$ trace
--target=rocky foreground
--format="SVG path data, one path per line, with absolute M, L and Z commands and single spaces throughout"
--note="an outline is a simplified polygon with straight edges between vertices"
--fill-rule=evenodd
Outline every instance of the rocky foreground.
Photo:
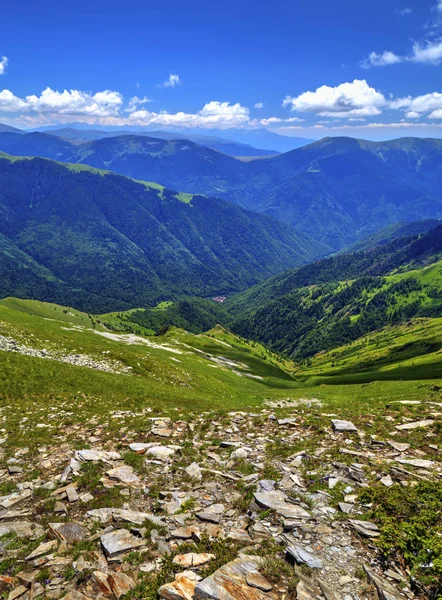
M 92 420 L 83 425 L 74 424 L 77 443 L 47 444 L 34 455 L 26 448 L 9 450 L 7 431 L 3 438 L 0 508 L 0 595 L 8 600 L 114 598 L 185 600 L 268 600 L 298 599 L 353 600 L 378 597 L 383 600 L 410 599 L 429 595 L 429 587 L 422 584 L 399 555 L 386 559 L 379 542 L 383 535 L 377 523 L 369 519 L 371 504 L 364 501 L 363 490 L 399 487 L 404 493 L 423 482 L 441 481 L 442 473 L 441 450 L 437 430 L 440 406 L 433 404 L 375 417 L 370 413 L 348 422 L 327 411 L 317 402 L 299 402 L 267 407 L 257 414 L 237 412 L 223 416 L 203 415 L 199 418 L 175 420 L 144 414 L 145 434 L 122 426 L 118 440 L 108 438 L 105 425 Z

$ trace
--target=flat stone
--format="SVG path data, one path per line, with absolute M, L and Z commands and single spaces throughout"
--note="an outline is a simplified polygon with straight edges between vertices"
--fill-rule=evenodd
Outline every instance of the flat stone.
M 251 573 L 246 573 L 246 582 L 249 587 L 256 588 L 264 592 L 270 592 L 273 588 L 272 584 L 271 584 L 259 573 L 253 572 Z
M 399 452 L 403 452 L 407 450 L 410 446 L 410 444 L 406 443 L 402 443 L 393 441 L 389 441 L 388 443 L 391 447 Z
M 21 585 L 22 586 L 19 586 L 13 590 L 12 590 L 8 596 L 8 600 L 15 600 L 26 594 L 28 590 L 25 586 Z
M 100 571 L 94 571 L 93 574 L 93 578 L 103 594 L 107 595 L 111 595 L 112 594 L 112 590 L 108 581 L 108 575 Z
M 24 490 L 21 492 L 15 492 L 6 496 L 0 497 L 0 506 L 6 509 L 28 499 L 32 496 L 32 490 Z
M 286 496 L 282 492 L 275 490 L 267 492 L 257 492 L 254 494 L 255 500 L 259 506 L 265 509 L 269 509 L 274 510 L 280 515 L 287 519 L 305 518 L 304 519 L 310 518 L 310 514 L 300 506 L 285 502 Z
M 300 546 L 298 545 L 294 545 L 288 547 L 286 551 L 289 556 L 294 559 L 297 564 L 306 564 L 308 567 L 313 568 L 322 569 L 323 565 L 322 561 L 317 557 Z
M 191 571 L 183 571 L 185 572 L 175 575 L 175 581 L 166 584 L 160 587 L 158 591 L 159 597 L 165 600 L 192 600 L 194 597 L 194 591 L 196 585 L 201 578 Z
M 234 450 L 233 450 L 231 454 L 230 455 L 230 459 L 233 460 L 243 460 L 247 458 L 249 454 L 244 448 L 238 448 Z
M 349 522 L 353 527 L 358 532 L 365 537 L 372 538 L 379 537 L 380 533 L 378 527 L 373 523 L 366 521 L 357 520 L 353 519 L 350 519 Z
M 175 449 L 171 447 L 167 446 L 154 446 L 150 447 L 146 450 L 146 454 L 155 458 L 162 461 L 168 461 L 175 453 Z
M 100 509 L 94 509 L 87 512 L 86 515 L 93 518 L 97 519 L 104 524 L 113 520 L 118 522 L 120 521 L 142 525 L 147 520 L 158 526 L 165 526 L 166 524 L 162 518 L 148 513 L 126 509 L 110 508 L 102 508 Z
M 219 524 L 223 515 L 225 511 L 224 505 L 218 504 L 214 504 L 207 508 L 206 510 L 196 513 L 196 516 L 201 520 L 216 524 Z
M 430 420 L 423 420 L 415 422 L 406 423 L 401 425 L 397 425 L 396 428 L 397 430 L 402 431 L 415 430 L 413 429 L 424 428 L 430 426 L 434 423 L 434 420 L 428 419 Z
M 202 471 L 199 465 L 195 462 L 194 462 L 185 469 L 186 474 L 193 479 L 200 481 L 202 478 Z
M 375 574 L 370 568 L 363 564 L 364 571 L 366 572 L 368 580 L 371 584 L 375 586 L 380 600 L 403 600 L 404 596 L 401 595 L 396 588 L 383 578 Z
M 386 475 L 380 479 L 380 483 L 387 487 L 390 487 L 395 484 L 394 483 L 390 475 Z
M 339 502 L 338 504 L 339 508 L 343 513 L 348 514 L 354 509 L 354 505 L 349 503 L 343 502 Z
M 26 538 L 31 537 L 38 534 L 43 533 L 43 529 L 39 526 L 35 526 L 33 523 L 26 521 L 11 521 L 13 522 L 2 523 L 0 526 L 0 538 L 10 533 L 15 533 L 18 537 L 22 538 Z
M 111 572 L 108 577 L 108 581 L 113 593 L 117 599 L 124 595 L 128 594 L 135 586 L 135 582 L 129 576 L 124 573 L 120 572 Z
M 65 523 L 50 523 L 49 526 L 51 530 L 60 540 L 65 542 L 70 545 L 78 542 L 82 541 L 88 537 L 89 531 L 84 527 L 78 523 L 72 522 Z
M 133 451 L 139 453 L 143 453 L 149 448 L 156 445 L 157 444 L 149 443 L 130 443 L 129 448 Z
M 76 502 L 78 499 L 78 494 L 76 490 L 73 486 L 68 486 L 66 489 L 66 493 L 69 504 L 70 503 Z
M 430 460 L 418 459 L 399 459 L 396 461 L 402 464 L 412 466 L 417 468 L 421 468 L 425 469 L 433 467 L 435 463 L 434 462 Z
M 106 471 L 107 475 L 111 478 L 119 481 L 127 485 L 135 487 L 140 487 L 142 482 L 131 466 L 125 465 Z
M 201 531 L 195 526 L 184 526 L 170 531 L 170 536 L 175 539 L 187 540 L 192 538 L 196 534 L 197 534 Z
M 88 449 L 84 449 L 82 450 L 77 450 L 75 454 L 76 459 L 82 462 L 109 462 L 113 460 L 121 460 L 120 454 L 116 452 L 110 452 L 98 450 Z
M 151 429 L 151 433 L 160 437 L 167 438 L 171 437 L 173 430 L 169 428 L 161 427 L 154 427 Z
M 41 556 L 48 554 L 52 551 L 56 549 L 58 545 L 58 541 L 53 540 L 51 541 L 40 544 L 31 554 L 29 554 L 26 558 L 27 561 L 32 560 Z
M 200 553 L 194 553 L 190 553 L 180 554 L 175 556 L 172 563 L 180 566 L 187 568 L 197 567 L 203 565 L 216 558 L 214 554 Z
M 258 588 L 249 586 L 245 578 L 254 574 L 259 575 L 259 569 L 258 571 L 261 558 L 243 555 L 233 561 L 224 565 L 213 574 L 196 585 L 194 596 L 195 600 L 277 600 L 278 596 L 273 591 L 265 592 Z
M 349 421 L 335 419 L 333 420 L 332 421 L 332 426 L 334 431 L 339 432 L 356 432 L 357 430 L 356 426 L 351 422 Z
M 100 537 L 100 540 L 107 557 L 112 558 L 121 554 L 138 548 L 144 545 L 143 540 L 134 536 L 128 531 L 124 529 L 120 529 L 105 534 Z
M 295 425 L 297 422 L 297 418 L 295 417 L 291 417 L 287 418 L 284 418 L 280 419 L 277 421 L 279 426 L 291 425 Z

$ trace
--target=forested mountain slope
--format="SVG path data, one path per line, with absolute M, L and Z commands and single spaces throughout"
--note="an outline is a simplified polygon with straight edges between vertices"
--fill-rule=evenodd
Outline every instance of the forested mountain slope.
M 271 279 L 240 294 L 228 301 L 225 308 L 232 316 L 231 327 L 237 333 L 266 343 L 276 350 L 284 352 L 299 360 L 352 341 L 369 332 L 393 323 L 399 323 L 416 316 L 437 317 L 442 313 L 442 225 L 421 236 L 396 240 L 387 245 L 365 252 L 331 257 Z
M 0 295 L 16 295 L 60 302 L 69 299 L 71 304 L 95 312 L 143 306 L 183 294 L 203 296 L 240 290 L 290 266 L 307 262 L 324 249 L 290 227 L 263 215 L 253 213 L 221 200 L 175 192 L 154 184 L 148 184 L 83 166 L 70 166 L 39 158 L 16 159 L 3 155 L 0 160 L 0 251 L 5 259 L 1 261 Z
M 328 138 L 274 157 L 245 162 L 187 140 L 161 140 L 143 136 L 129 135 L 78 143 L 72 143 L 52 135 L 41 133 L 22 134 L 0 133 L 0 150 L 20 156 L 37 155 L 66 162 L 80 163 L 111 170 L 138 179 L 155 181 L 170 188 L 227 199 L 243 207 L 271 215 L 302 230 L 338 251 L 393 223 L 442 217 L 442 140 L 409 138 L 384 142 L 371 142 L 349 138 Z

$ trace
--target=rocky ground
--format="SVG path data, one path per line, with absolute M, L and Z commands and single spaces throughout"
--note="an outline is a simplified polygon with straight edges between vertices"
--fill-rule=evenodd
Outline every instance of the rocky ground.
M 15 352 L 23 355 L 46 359 L 50 359 L 74 365 L 81 366 L 106 372 L 111 373 L 127 374 L 131 372 L 130 368 L 126 367 L 117 361 L 105 360 L 98 360 L 82 353 L 76 354 L 70 354 L 59 350 L 55 351 L 44 348 L 40 349 L 30 346 L 10 337 L 5 336 L 0 334 L 0 351 Z
M 251 600 L 309 600 L 410 599 L 427 594 L 399 555 L 386 560 L 379 544 L 381 530 L 369 517 L 370 505 L 361 493 L 373 486 L 387 490 L 398 486 L 404 493 L 422 482 L 440 481 L 442 474 L 441 450 L 438 424 L 442 406 L 432 403 L 386 410 L 384 415 L 364 415 L 346 422 L 313 400 L 268 405 L 256 414 L 237 412 L 224 415 L 206 414 L 191 419 L 132 415 L 138 422 L 137 430 L 131 430 L 129 415 L 109 414 L 110 419 L 122 419 L 119 439 L 108 437 L 105 424 L 93 419 L 84 424 L 73 424 L 75 440 L 66 433 L 66 441 L 51 440 L 35 454 L 24 448 L 9 448 L 7 431 L 3 430 L 0 478 L 0 596 L 10 600 L 51 599 L 80 600 L 97 598 Z M 139 433 L 140 419 L 144 424 L 144 433 Z

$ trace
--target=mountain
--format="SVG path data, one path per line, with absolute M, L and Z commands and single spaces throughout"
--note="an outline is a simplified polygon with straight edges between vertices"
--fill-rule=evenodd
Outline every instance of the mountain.
M 237 333 L 270 345 L 273 349 L 286 353 L 296 360 L 301 360 L 322 351 L 346 344 L 370 332 L 390 324 L 400 323 L 414 317 L 439 317 L 442 306 L 442 224 L 429 232 L 420 236 L 400 239 L 366 252 L 331 257 L 275 277 L 240 294 L 226 302 L 225 308 L 232 315 L 231 328 Z
M 238 143 L 234 141 L 213 136 L 203 135 L 180 134 L 163 131 L 144 132 L 124 131 L 125 135 L 131 134 L 139 136 L 144 136 L 168 140 L 185 140 L 190 141 L 205 147 L 210 148 L 231 156 L 252 157 L 269 156 L 279 154 L 272 150 L 259 149 L 247 144 Z M 117 135 L 115 131 L 90 130 L 70 128 L 50 130 L 50 134 L 75 143 L 113 137 Z
M 265 128 L 245 129 L 232 128 L 224 129 L 212 129 L 172 126 L 162 127 L 158 125 L 142 126 L 126 126 L 105 127 L 95 126 L 95 131 L 100 131 L 105 134 L 109 134 L 113 137 L 130 134 L 145 135 L 152 137 L 162 137 L 166 139 L 189 139 L 196 142 L 196 137 L 204 139 L 208 137 L 221 139 L 240 144 L 252 146 L 256 148 L 265 148 L 276 153 L 285 152 L 301 147 L 312 142 L 311 139 L 280 135 Z M 80 132 L 90 130 L 89 126 L 82 123 L 72 123 L 69 129 Z M 60 129 L 58 125 L 40 127 L 37 131 L 51 133 Z M 207 145 L 206 143 L 198 142 L 202 145 Z
M 306 262 L 325 250 L 305 236 L 277 221 L 218 199 L 175 192 L 158 185 L 141 182 L 81 165 L 66 165 L 40 158 L 18 159 L 3 155 L 0 160 L 0 248 L 6 259 L 1 261 L 0 296 L 17 294 L 17 288 L 24 296 L 63 302 L 68 298 L 77 306 L 97 312 L 144 306 L 184 294 L 203 296 L 233 293 L 288 267 Z
M 17 128 L 1 123 L 0 124 L 0 133 L 9 133 L 24 134 L 25 132 Z
M 128 135 L 75 144 L 46 133 L 17 134 L 0 132 L 0 150 L 19 156 L 37 155 L 66 162 L 80 163 L 111 170 L 136 179 L 156 181 L 167 187 L 193 193 L 219 197 L 236 203 L 244 208 L 264 213 L 294 226 L 336 251 L 340 250 L 393 223 L 442 217 L 442 140 L 407 138 L 385 142 L 371 142 L 346 138 L 328 138 L 278 156 L 249 161 L 242 161 L 190 141 L 178 140 L 162 140 L 141 136 Z
M 408 223 L 403 221 L 390 225 L 355 243 L 350 247 L 340 252 L 345 253 L 349 253 L 363 251 L 380 245 L 384 245 L 398 238 L 410 236 L 415 236 L 429 231 L 435 228 L 442 223 L 441 219 L 427 219 Z

